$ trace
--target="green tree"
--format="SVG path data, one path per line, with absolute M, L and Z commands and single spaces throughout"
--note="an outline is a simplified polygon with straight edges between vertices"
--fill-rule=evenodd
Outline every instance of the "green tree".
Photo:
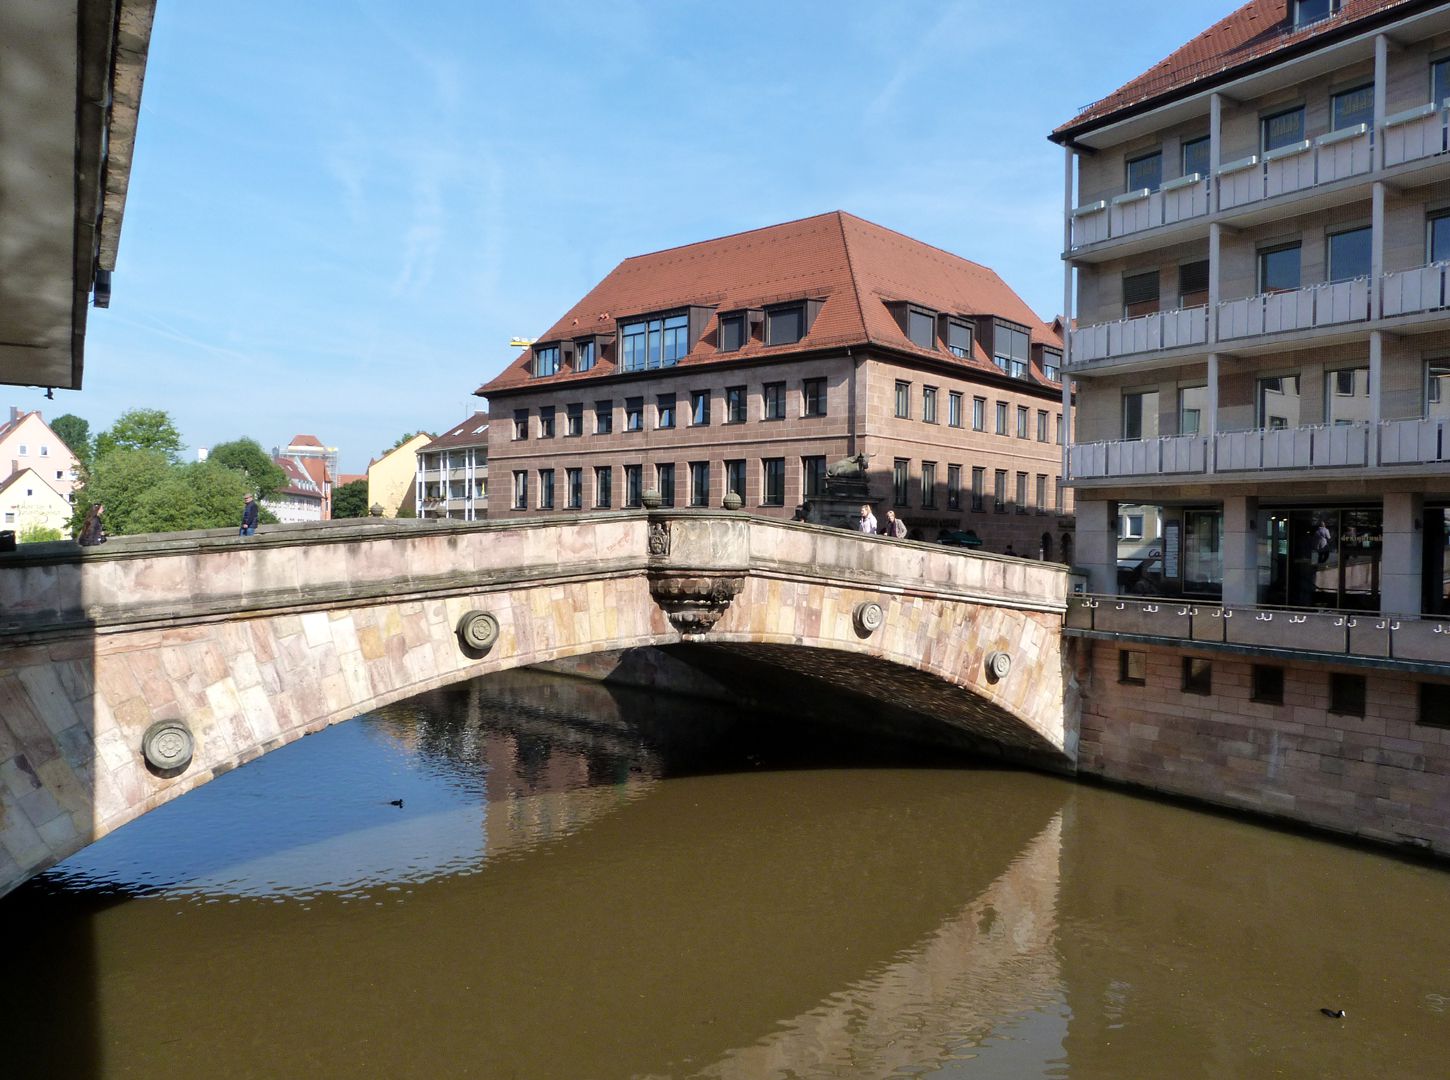
M 40 525 L 25 526 L 19 533 L 19 543 L 32 543 L 62 540 L 64 537 L 60 530 Z
M 103 521 L 107 532 L 117 535 L 146 531 L 134 524 L 139 506 L 148 492 L 166 480 L 174 466 L 165 453 L 155 450 L 131 449 L 113 449 L 97 456 L 88 473 L 84 485 L 77 493 L 71 525 L 72 534 L 78 533 L 91 503 L 101 503 L 104 507 Z
M 64 414 L 51 421 L 49 425 L 56 435 L 60 438 L 82 463 L 87 463 L 91 460 L 92 444 L 88 421 L 72 414 Z
M 131 409 L 122 414 L 110 428 L 100 433 L 95 440 L 94 453 L 97 460 L 113 450 L 138 450 L 159 452 L 169 461 L 175 461 L 181 450 L 181 436 L 170 416 L 163 409 Z
M 418 435 L 427 435 L 427 432 L 420 430 L 406 433 L 399 437 L 386 453 L 396 449 L 400 447 Z
M 256 440 L 249 438 L 240 438 L 233 441 L 219 444 L 211 449 L 208 460 L 243 472 L 248 478 L 248 483 L 258 500 L 266 500 L 271 498 L 287 484 L 285 471 L 267 454 Z
M 209 461 L 172 466 L 161 480 L 141 495 L 127 521 L 127 532 L 152 533 L 239 526 L 245 496 L 250 490 L 250 479 L 243 471 Z
M 362 478 L 334 488 L 332 496 L 332 519 L 359 518 L 368 516 L 370 512 L 368 501 L 368 482 Z

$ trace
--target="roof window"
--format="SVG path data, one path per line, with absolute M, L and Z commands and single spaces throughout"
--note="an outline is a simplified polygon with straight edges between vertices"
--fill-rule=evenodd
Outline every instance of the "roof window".
M 1328 18 L 1340 10 L 1341 0 L 1293 0 L 1293 24 L 1297 29 Z
M 560 367 L 560 350 L 558 344 L 552 345 L 534 345 L 534 352 L 533 373 L 536 378 L 558 374 Z

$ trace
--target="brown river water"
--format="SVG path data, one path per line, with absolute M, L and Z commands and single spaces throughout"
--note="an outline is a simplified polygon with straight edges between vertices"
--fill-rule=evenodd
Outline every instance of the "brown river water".
M 243 767 L 133 823 L 0 902 L 6 954 L 0 984 L 1 1077 L 677 1077 L 756 1078 L 839 1077 L 1450 1077 L 1450 870 L 1054 777 L 933 755 L 691 701 L 523 671 L 433 693 L 332 728 Z

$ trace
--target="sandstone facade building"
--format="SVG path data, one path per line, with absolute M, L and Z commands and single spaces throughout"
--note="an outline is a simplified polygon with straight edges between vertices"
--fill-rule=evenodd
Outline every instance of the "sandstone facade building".
M 1376 836 L 1423 842 L 1428 820 L 1446 821 L 1442 779 L 1450 765 L 1450 542 L 1450 4 L 1392 0 L 1253 0 L 1051 134 L 1066 150 L 1065 293 L 1072 326 L 1065 365 L 1079 392 L 1068 470 L 1077 505 L 1077 561 L 1094 593 L 1116 598 L 1078 606 L 1074 619 L 1091 642 L 1082 676 L 1092 687 L 1083 733 L 1083 764 L 1125 779 L 1169 778 L 1169 788 L 1357 829 L 1372 819 Z
M 1071 545 L 1071 509 L 1060 484 L 1064 403 L 1059 380 L 1061 341 L 992 270 L 844 212 L 832 213 L 627 259 L 568 311 L 504 372 L 477 392 L 490 400 L 488 514 L 493 517 L 639 506 L 650 489 L 668 506 L 720 507 L 728 490 L 751 512 L 789 518 L 823 491 L 830 462 L 864 453 L 870 497 L 879 519 L 894 508 L 920 539 L 935 540 L 945 530 L 974 532 L 988 550 L 1059 559 Z

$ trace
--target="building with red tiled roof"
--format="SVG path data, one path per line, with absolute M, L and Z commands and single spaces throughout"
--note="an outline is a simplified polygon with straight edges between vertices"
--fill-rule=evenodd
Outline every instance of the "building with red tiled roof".
M 657 489 L 665 505 L 719 506 L 731 491 L 753 512 L 790 516 L 821 495 L 828 462 L 865 453 L 870 494 L 880 516 L 893 508 L 922 536 L 934 540 L 942 530 L 973 530 L 993 550 L 1059 550 L 1066 511 L 1059 494 L 1061 389 L 1057 371 L 1061 341 L 991 269 L 845 213 L 835 212 L 626 259 L 479 392 L 490 400 L 489 465 L 501 482 L 489 489 L 489 516 L 639 505 L 646 489 Z
M 279 459 L 284 456 L 292 461 L 305 472 L 310 482 L 323 492 L 322 511 L 322 520 L 331 520 L 331 496 L 337 470 L 338 452 L 337 447 L 327 447 L 315 436 L 308 434 L 300 434 L 294 436 Z
M 1134 635 L 1134 648 L 1100 639 L 1084 653 L 1097 699 L 1083 716 L 1083 746 L 1102 750 L 1078 761 L 1088 771 L 1153 761 L 1152 747 L 1115 734 L 1151 723 L 1154 745 L 1275 745 L 1274 755 L 1235 759 L 1247 789 L 1273 789 L 1281 809 L 1314 787 L 1279 778 L 1278 763 L 1310 748 L 1280 725 L 1244 733 L 1245 716 L 1278 720 L 1287 701 L 1298 701 L 1294 720 L 1315 733 L 1313 754 L 1367 731 L 1363 717 L 1396 717 L 1395 750 L 1409 757 L 1444 750 L 1413 724 L 1443 726 L 1450 715 L 1450 651 L 1411 644 L 1440 639 L 1450 617 L 1450 3 L 1418 0 L 1253 0 L 1051 133 L 1066 153 L 1064 287 L 1071 299 L 1065 369 L 1078 388 L 1067 474 L 1078 509 L 1076 561 L 1093 593 L 1151 599 L 1107 604 L 1075 625 L 1117 630 Z M 1175 770 L 1179 791 L 1220 798 L 1222 774 Z M 1397 810 L 1372 833 L 1426 834 Z M 1314 777 L 1353 770 L 1337 752 L 1327 752 Z M 1159 724 L 1181 692 L 1192 722 Z M 1342 827 L 1364 832 L 1365 820 L 1349 814 Z M 1356 745 L 1349 762 L 1378 752 Z M 1359 788 L 1355 804 L 1376 801 Z
M 279 456 L 273 459 L 286 475 L 286 483 L 277 493 L 263 501 L 263 505 L 274 514 L 280 523 L 316 522 L 324 520 L 324 510 L 327 494 L 324 487 L 308 469 L 306 462 L 290 456 Z
M 487 516 L 487 499 L 489 416 L 487 411 L 475 411 L 472 415 L 418 449 L 415 500 L 419 517 L 473 520 Z

